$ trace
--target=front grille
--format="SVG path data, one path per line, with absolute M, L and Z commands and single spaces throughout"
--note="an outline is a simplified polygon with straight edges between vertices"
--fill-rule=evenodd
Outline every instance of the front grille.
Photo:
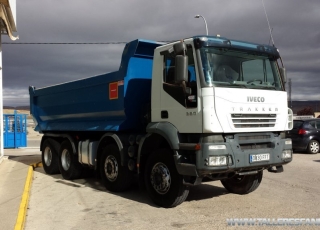
M 264 139 L 269 139 L 271 138 L 270 135 L 256 135 L 254 136 L 239 136 L 238 139 L 241 140 L 249 140 Z
M 269 127 L 274 127 L 276 122 L 276 114 L 231 114 L 232 120 L 233 123 L 235 128 L 250 128 Z
M 240 146 L 241 150 L 245 150 L 258 149 L 263 149 L 274 148 L 274 147 L 273 143 L 269 142 L 270 143 L 265 143 L 249 144 L 240 144 Z

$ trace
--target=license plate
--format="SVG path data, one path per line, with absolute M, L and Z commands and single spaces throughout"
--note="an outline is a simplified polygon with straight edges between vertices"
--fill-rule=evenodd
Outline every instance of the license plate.
M 265 161 L 269 161 L 270 157 L 270 154 L 268 153 L 264 154 L 260 154 L 250 155 L 250 163 L 257 162 Z

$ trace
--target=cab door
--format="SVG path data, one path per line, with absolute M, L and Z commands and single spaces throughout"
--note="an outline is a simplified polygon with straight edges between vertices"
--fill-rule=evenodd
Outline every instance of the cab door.
M 166 52 L 163 56 L 163 78 L 160 96 L 161 97 L 160 104 L 160 120 L 172 123 L 179 131 L 181 133 L 202 133 L 202 116 L 200 90 L 200 82 L 198 78 L 198 73 L 196 61 L 192 44 L 187 44 L 188 68 L 188 80 L 185 85 L 186 89 L 181 86 L 176 84 L 174 80 L 175 78 L 175 57 L 174 52 Z

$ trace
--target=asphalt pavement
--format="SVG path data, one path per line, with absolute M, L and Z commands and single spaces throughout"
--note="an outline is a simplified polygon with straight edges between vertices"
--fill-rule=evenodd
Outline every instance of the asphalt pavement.
M 0 228 L 1 230 L 14 229 L 17 222 L 18 215 L 21 202 L 24 191 L 25 186 L 29 168 L 31 164 L 36 163 L 41 161 L 41 153 L 39 150 L 40 137 L 39 139 L 38 137 L 33 139 L 28 139 L 28 144 L 26 148 L 10 149 L 4 149 L 4 157 L 1 159 L 0 168 Z
M 284 173 L 271 173 L 264 171 L 262 183 L 256 191 L 247 195 L 240 195 L 228 193 L 223 187 L 219 181 L 207 182 L 191 188 L 187 200 L 176 208 L 168 209 L 161 208 L 153 204 L 145 191 L 140 189 L 136 183 L 128 192 L 118 193 L 108 192 L 95 177 L 84 178 L 71 181 L 64 180 L 60 174 L 54 175 L 46 175 L 41 167 L 37 167 L 34 171 L 24 230 L 45 229 L 55 229 L 59 230 L 80 229 L 193 229 L 311 229 L 320 229 L 320 226 L 228 226 L 227 219 L 234 218 L 265 218 L 269 219 L 286 218 L 300 219 L 315 218 L 320 219 L 320 181 L 319 172 L 320 154 L 311 155 L 304 153 L 295 153 L 292 162 L 284 167 Z M 28 148 L 20 149 L 5 149 L 6 158 L 0 165 L 0 230 L 14 229 L 19 215 L 19 206 L 22 202 L 24 187 L 27 179 L 29 164 L 40 162 L 41 158 L 39 147 L 40 138 L 34 138 Z

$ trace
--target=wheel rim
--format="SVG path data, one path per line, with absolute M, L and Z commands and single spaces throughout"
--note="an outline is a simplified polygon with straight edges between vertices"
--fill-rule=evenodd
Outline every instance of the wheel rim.
M 107 179 L 112 182 L 116 180 L 118 176 L 118 165 L 117 161 L 115 157 L 111 155 L 109 155 L 106 159 L 104 166 L 105 176 L 106 174 Z
M 61 161 L 63 169 L 66 171 L 70 168 L 71 162 L 71 157 L 70 152 L 66 149 L 64 149 L 61 155 Z
M 52 152 L 50 148 L 48 147 L 46 147 L 44 151 L 44 162 L 46 166 L 50 166 L 52 162 Z
M 310 148 L 311 152 L 316 153 L 319 151 L 319 144 L 317 142 L 313 142 L 310 144 Z
M 151 184 L 153 188 L 154 188 L 156 192 L 162 195 L 167 193 L 169 191 L 171 183 L 171 177 L 170 172 L 166 165 L 160 162 L 156 164 L 155 164 L 151 171 L 150 180 L 151 178 Z

